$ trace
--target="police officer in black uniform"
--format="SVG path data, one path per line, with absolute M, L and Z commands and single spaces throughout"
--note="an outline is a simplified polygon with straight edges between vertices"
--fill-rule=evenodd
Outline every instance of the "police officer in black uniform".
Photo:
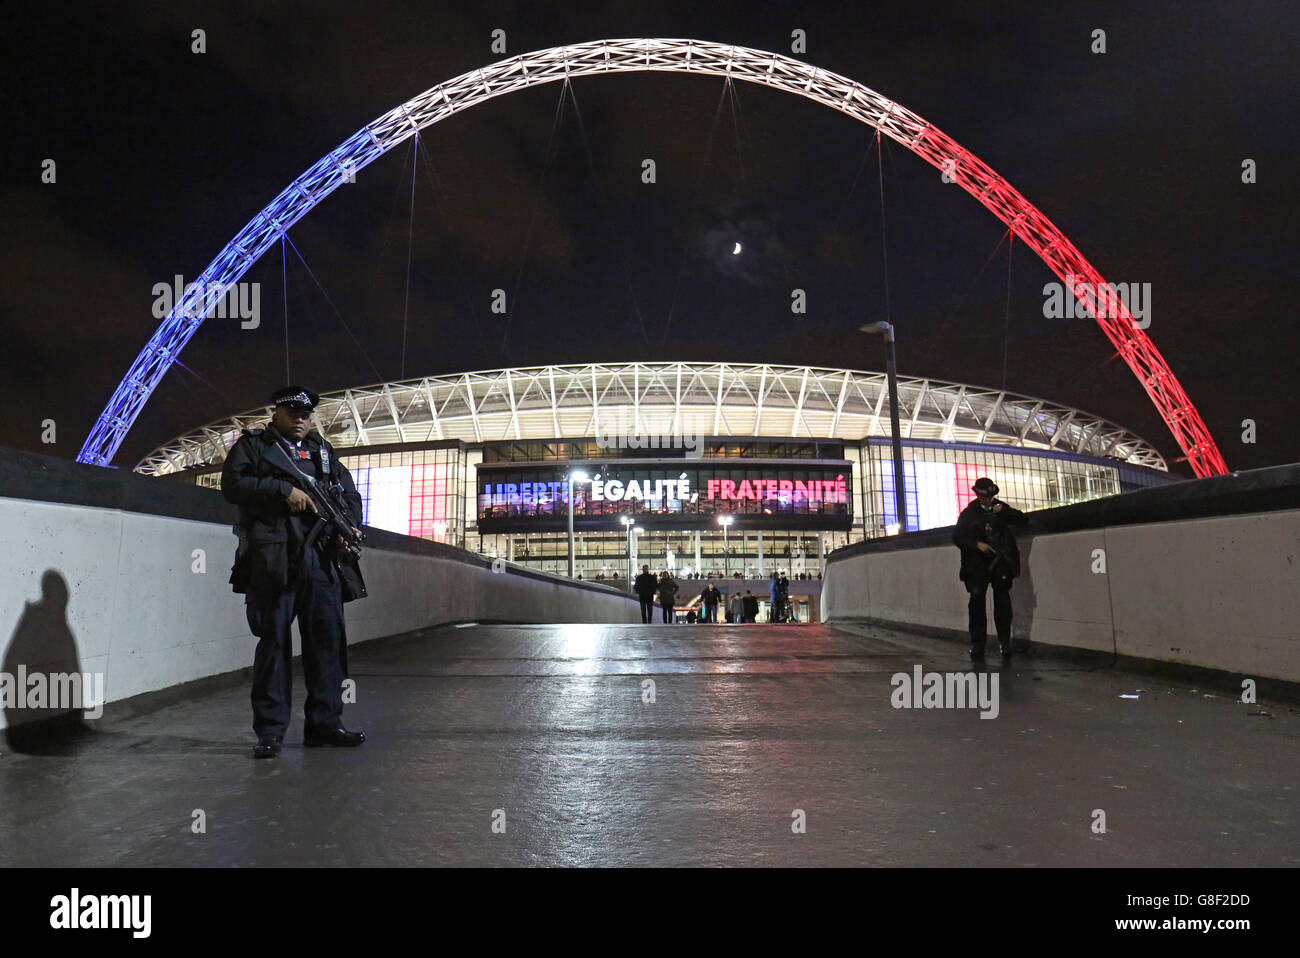
M 236 592 L 245 592 L 247 617 L 252 633 L 259 638 L 255 653 L 251 699 L 254 715 L 255 759 L 278 756 L 291 716 L 292 672 L 292 621 L 298 618 L 306 689 L 304 746 L 359 746 L 365 734 L 342 727 L 342 685 L 347 676 L 343 601 L 365 596 L 364 584 L 338 536 L 320 534 L 318 511 L 292 467 L 323 483 L 336 484 L 355 528 L 362 524 L 362 502 L 349 471 L 335 458 L 332 447 L 309 423 L 320 396 L 302 387 L 290 386 L 273 393 L 274 417 L 265 429 L 245 429 L 225 460 L 222 476 L 222 495 L 241 508 L 237 530 L 240 544 L 230 582 Z
M 969 654 L 974 660 L 984 657 L 987 625 L 986 612 L 986 593 L 992 585 L 995 624 L 1002 658 L 1009 661 L 1012 653 L 1011 636 L 1012 612 L 1010 594 L 1013 579 L 1020 574 L 1020 557 L 1014 534 L 1009 526 L 1026 524 L 1028 520 L 1024 513 L 995 498 L 1000 490 L 990 478 L 980 477 L 971 488 L 977 497 L 960 513 L 952 540 L 961 550 L 960 576 L 969 594 L 969 629 L 971 640 Z

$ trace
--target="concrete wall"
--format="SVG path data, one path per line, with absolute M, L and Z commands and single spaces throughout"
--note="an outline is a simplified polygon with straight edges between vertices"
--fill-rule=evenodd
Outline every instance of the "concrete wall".
M 251 666 L 255 643 L 245 619 L 243 596 L 234 594 L 227 581 L 236 543 L 230 527 L 236 512 L 217 492 L 40 457 L 37 471 L 16 477 L 15 453 L 3 451 L 0 466 L 0 526 L 7 532 L 0 556 L 0 625 L 5 637 L 2 672 L 103 672 L 106 701 L 111 702 Z M 372 529 L 362 563 L 370 596 L 345 605 L 349 644 L 453 621 L 569 622 L 640 622 L 636 600 L 608 586 L 579 582 L 477 557 L 450 547 Z M 0 709 L 0 727 L 25 722 L 34 710 Z M 103 501 L 109 505 L 90 505 L 75 499 Z M 34 498 L 43 492 L 60 501 Z
M 1052 527 L 1079 523 L 1054 521 L 1055 509 L 1033 514 L 1031 528 L 1019 536 L 1024 570 L 1013 590 L 1013 637 L 1037 643 L 1233 672 L 1248 676 L 1300 683 L 1300 507 L 1242 513 L 1241 489 L 1233 489 L 1232 512 L 1141 523 L 1129 509 L 1121 525 L 1102 521 L 1099 527 L 1053 531 Z M 947 529 L 917 534 L 911 547 L 852 548 L 832 554 L 823 587 L 822 608 L 826 620 L 868 619 L 966 635 L 966 592 L 957 578 L 960 557 Z M 1211 487 L 1201 501 L 1201 513 L 1213 512 L 1225 499 Z M 1182 489 L 1179 513 L 1195 512 L 1195 490 Z M 1259 500 L 1270 506 L 1280 505 L 1280 485 Z M 1105 550 L 1105 573 L 1094 572 L 1095 550 Z M 1232 476 L 1204 482 L 1230 486 Z M 1296 477 L 1285 474 L 1268 477 L 1284 483 Z

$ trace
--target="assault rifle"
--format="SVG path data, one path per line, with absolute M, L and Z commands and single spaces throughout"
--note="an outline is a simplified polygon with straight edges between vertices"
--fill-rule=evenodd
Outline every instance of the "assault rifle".
M 341 539 L 346 550 L 353 560 L 359 560 L 364 532 L 353 526 L 341 493 L 341 488 L 337 482 L 332 481 L 332 471 L 326 468 L 326 473 L 331 476 L 331 482 L 323 483 L 300 469 L 286 450 L 283 443 L 277 439 L 273 444 L 283 460 L 279 465 L 291 476 L 302 483 L 302 487 L 314 504 L 318 519 L 307 538 L 305 547 L 310 548 L 321 533 L 328 530 Z M 322 447 L 321 454 L 328 464 L 328 450 Z
M 991 575 L 999 562 L 1005 563 L 1007 572 L 1011 573 L 1011 566 L 1008 558 L 1005 553 L 991 543 L 987 543 L 992 550 L 993 557 L 989 563 L 989 571 Z

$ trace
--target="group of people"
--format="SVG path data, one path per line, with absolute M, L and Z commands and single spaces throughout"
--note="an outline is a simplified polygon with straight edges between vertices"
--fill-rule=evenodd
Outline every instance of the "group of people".
M 658 577 L 651 573 L 648 565 L 643 565 L 641 573 L 635 578 L 633 586 L 639 600 L 643 624 L 653 622 L 654 606 L 657 600 L 663 612 L 663 622 L 670 623 L 675 621 L 675 605 L 678 586 L 666 570 L 661 572 Z
M 715 571 L 710 571 L 705 573 L 696 572 L 687 574 L 683 577 L 690 579 L 700 579 L 729 578 L 722 573 Z M 821 573 L 800 572 L 795 574 L 794 578 L 800 580 L 821 579 Z M 736 571 L 729 576 L 734 579 L 743 579 L 747 578 L 744 572 Z M 756 579 L 763 578 L 759 573 L 747 577 Z
M 727 623 L 756 623 L 759 613 L 759 599 L 749 588 L 742 594 L 738 588 L 727 596 L 711 582 L 701 593 L 701 607 L 698 613 L 693 609 L 687 612 L 687 623 L 718 623 L 720 614 Z M 641 572 L 634 581 L 634 589 L 640 602 L 642 622 L 648 624 L 654 622 L 654 608 L 657 603 L 662 611 L 662 623 L 676 623 L 676 599 L 680 588 L 667 571 L 661 571 L 658 576 L 651 572 L 648 565 L 643 565 Z M 789 600 L 789 579 L 785 574 L 773 572 L 770 577 L 769 590 L 769 622 L 796 621 Z
M 720 573 L 709 572 L 705 573 L 694 572 L 685 574 L 681 577 L 690 580 L 707 580 L 717 578 L 727 578 Z M 592 576 L 592 581 L 603 582 L 621 580 L 617 571 L 607 576 L 602 572 Z M 797 580 L 806 580 L 821 579 L 821 573 L 798 572 L 793 576 Z M 737 571 L 730 576 L 734 579 L 743 579 L 747 578 L 743 572 Z M 762 578 L 761 575 L 756 574 L 748 577 L 754 579 Z M 584 579 L 583 575 L 579 572 L 575 578 Z M 785 572 L 781 570 L 780 574 L 782 578 L 786 578 Z
M 771 574 L 769 586 L 769 598 L 770 604 L 769 621 L 778 622 L 783 622 L 787 620 L 790 611 L 789 598 L 789 581 L 784 572 L 779 574 L 775 572 Z

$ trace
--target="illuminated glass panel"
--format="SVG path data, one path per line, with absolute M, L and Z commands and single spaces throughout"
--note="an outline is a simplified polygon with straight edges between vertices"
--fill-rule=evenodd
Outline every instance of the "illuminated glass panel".
M 411 519 L 412 474 L 410 466 L 383 466 L 368 470 L 370 493 L 370 513 L 369 524 L 375 527 L 408 535 Z
M 421 464 L 410 466 L 411 475 L 410 484 L 409 535 L 424 538 L 435 538 L 435 523 L 445 524 L 447 518 L 446 503 L 446 466 L 442 464 Z
M 927 529 L 955 525 L 958 514 L 958 500 L 953 493 L 954 478 L 956 470 L 956 464 L 941 462 L 919 461 L 915 463 L 918 505 L 921 529 Z
M 903 463 L 904 479 L 904 508 L 906 512 L 906 531 L 917 531 L 921 528 L 918 511 L 916 469 L 916 463 L 905 459 Z M 895 526 L 898 522 L 896 506 L 893 460 L 889 459 L 881 461 L 882 485 L 885 523 L 886 527 Z
M 371 519 L 370 490 L 370 469 L 355 469 L 350 471 L 352 475 L 358 492 L 362 499 L 363 509 L 363 524 L 374 525 Z
M 981 466 L 969 463 L 955 463 L 955 484 L 958 513 L 965 508 L 975 497 L 971 487 L 981 475 Z

